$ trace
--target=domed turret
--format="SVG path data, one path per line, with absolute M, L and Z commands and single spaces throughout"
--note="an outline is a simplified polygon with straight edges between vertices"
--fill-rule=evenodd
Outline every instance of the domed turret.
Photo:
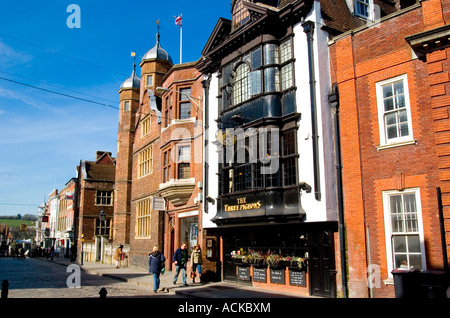
M 134 62 L 133 68 L 132 75 L 127 79 L 123 82 L 119 90 L 125 89 L 140 88 L 140 78 L 136 76 L 136 65 Z
M 154 47 L 152 48 L 143 56 L 142 61 L 152 59 L 157 59 L 166 60 L 172 63 L 172 59 L 170 55 L 161 47 L 160 42 L 160 38 L 159 31 L 156 36 L 156 43 Z

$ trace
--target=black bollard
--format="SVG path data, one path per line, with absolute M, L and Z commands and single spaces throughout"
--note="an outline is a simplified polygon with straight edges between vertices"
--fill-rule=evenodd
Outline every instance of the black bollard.
M 2 298 L 8 298 L 8 294 L 9 284 L 8 280 L 3 280 L 2 284 L 1 297 Z
M 100 293 L 100 298 L 106 298 L 107 293 L 108 293 L 105 287 L 104 287 L 100 290 L 99 295 Z

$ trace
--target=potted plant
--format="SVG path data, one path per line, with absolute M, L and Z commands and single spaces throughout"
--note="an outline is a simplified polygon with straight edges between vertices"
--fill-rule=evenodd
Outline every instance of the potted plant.
M 305 258 L 299 257 L 295 257 L 295 256 L 291 258 L 290 263 L 290 268 L 291 270 L 295 270 L 306 271 L 307 266 Z
M 248 263 L 250 264 L 254 267 L 264 267 L 266 266 L 266 262 L 265 258 L 262 254 L 261 252 L 255 251 L 249 251 L 248 259 Z
M 270 254 L 266 259 L 266 261 L 269 267 L 273 269 L 279 269 L 282 267 L 280 262 L 282 261 L 282 257 L 280 255 L 276 254 Z

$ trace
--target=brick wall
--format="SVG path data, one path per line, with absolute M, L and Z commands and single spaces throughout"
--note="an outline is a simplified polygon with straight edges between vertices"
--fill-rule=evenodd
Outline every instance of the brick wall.
M 427 55 L 427 68 L 430 80 L 430 93 L 431 115 L 433 122 L 436 146 L 437 163 L 439 182 L 441 188 L 444 217 L 445 234 L 447 239 L 447 255 L 450 255 L 450 243 L 449 239 L 450 235 L 450 148 L 449 144 L 450 140 L 450 121 L 449 117 L 450 95 L 448 95 L 450 91 L 450 80 L 449 78 L 450 64 L 449 60 L 450 48 L 435 51 Z M 437 240 L 430 246 L 434 249 L 436 257 L 430 259 L 430 266 L 439 267 L 442 263 L 440 256 L 441 255 L 439 242 Z M 433 229 L 437 237 L 440 235 L 437 225 Z
M 447 50 L 441 50 L 429 56 L 426 62 L 415 57 L 405 37 L 442 25 L 443 11 L 439 0 L 422 1 L 422 6 L 386 20 L 378 27 L 367 28 L 338 39 L 330 46 L 332 78 L 339 85 L 341 138 L 348 268 L 349 297 L 368 297 L 367 268 L 369 264 L 379 265 L 382 284 L 373 290 L 373 297 L 395 297 L 392 281 L 388 279 L 387 256 L 382 191 L 419 188 L 425 245 L 426 265 L 428 269 L 442 267 L 442 254 L 440 250 L 439 222 L 437 214 L 436 186 L 445 187 L 444 202 L 450 205 L 450 189 L 444 181 L 448 179 L 450 166 L 448 140 L 449 132 L 448 113 L 449 99 L 447 94 L 449 80 Z M 376 82 L 407 74 L 411 110 L 413 137 L 417 143 L 386 149 L 379 148 L 380 142 L 376 89 Z M 447 226 L 450 216 L 447 211 Z M 336 257 L 339 263 L 339 251 Z

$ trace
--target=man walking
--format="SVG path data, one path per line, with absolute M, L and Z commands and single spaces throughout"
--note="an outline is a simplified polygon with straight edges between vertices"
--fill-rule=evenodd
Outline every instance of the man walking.
M 173 281 L 173 284 L 177 284 L 176 283 L 181 269 L 182 275 L 183 286 L 187 286 L 187 282 L 186 281 L 187 277 L 186 272 L 186 267 L 188 260 L 188 256 L 187 245 L 186 243 L 182 243 L 181 247 L 176 250 L 173 256 L 173 261 L 176 267 L 175 273 Z

